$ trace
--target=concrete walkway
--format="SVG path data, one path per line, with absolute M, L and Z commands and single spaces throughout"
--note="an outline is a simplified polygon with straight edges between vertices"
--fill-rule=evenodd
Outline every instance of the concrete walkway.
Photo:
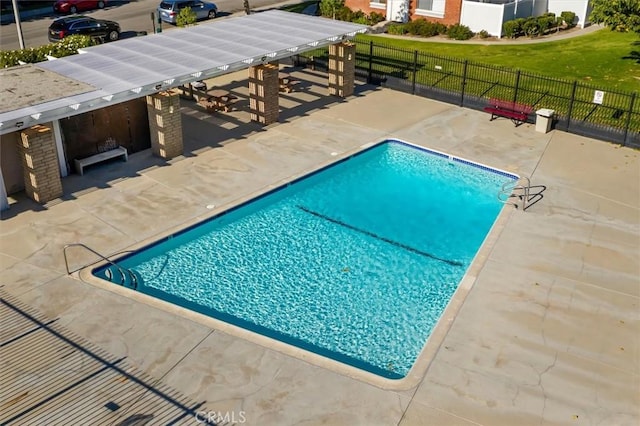
M 358 84 L 356 95 L 344 100 L 327 96 L 326 76 L 302 69 L 293 75 L 302 82 L 300 91 L 281 95 L 281 122 L 264 128 L 249 121 L 246 73 L 232 74 L 210 82 L 239 96 L 238 111 L 210 115 L 186 100 L 182 108 L 186 154 L 168 162 L 152 157 L 149 150 L 133 154 L 128 162 L 96 166 L 82 177 L 73 174 L 63 180 L 65 197 L 42 207 L 18 196 L 0 221 L 0 267 L 3 291 L 69 330 L 196 401 L 251 425 L 638 425 L 640 419 L 640 152 L 558 131 L 535 133 L 533 124 L 516 127 L 508 120 L 489 121 L 487 114 L 376 87 Z M 65 274 L 62 246 L 79 241 L 107 255 L 156 239 L 329 162 L 360 147 L 392 136 L 533 178 L 533 185 L 546 185 L 543 199 L 523 213 L 507 206 L 461 285 L 463 295 L 447 312 L 434 345 L 428 344 L 429 361 L 416 383 L 388 389 L 357 378 L 311 354 L 175 309 L 142 299 L 114 285 L 97 286 Z M 96 387 L 84 397 L 112 401 L 109 391 Z M 71 253 L 72 268 L 93 260 L 79 250 Z M 0 423 L 10 401 L 0 391 Z

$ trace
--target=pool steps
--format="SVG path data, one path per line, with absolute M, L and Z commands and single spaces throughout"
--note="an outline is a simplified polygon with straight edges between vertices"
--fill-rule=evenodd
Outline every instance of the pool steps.
M 85 267 L 86 265 L 73 271 L 70 271 L 68 262 L 67 249 L 73 247 L 80 247 L 94 254 L 104 261 L 108 262 L 111 266 L 105 269 L 105 276 L 110 282 L 117 283 L 130 288 L 137 289 L 138 285 L 140 281 L 138 276 L 134 271 L 120 266 L 108 258 L 82 243 L 71 243 L 73 244 L 68 244 L 63 247 L 63 252 L 67 274 L 69 274 Z M 114 271 L 118 271 L 120 279 L 116 282 L 116 277 Z

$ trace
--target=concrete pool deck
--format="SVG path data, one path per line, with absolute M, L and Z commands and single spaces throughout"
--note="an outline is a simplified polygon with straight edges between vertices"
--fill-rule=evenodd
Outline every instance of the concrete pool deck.
M 562 132 L 536 133 L 532 124 L 515 127 L 508 119 L 490 122 L 487 114 L 380 88 L 359 85 L 355 95 L 345 100 L 327 97 L 324 81 L 311 71 L 297 71 L 302 91 L 281 95 L 281 122 L 264 128 L 250 122 L 246 107 L 246 74 L 231 74 L 215 82 L 239 96 L 238 112 L 210 114 L 197 109 L 191 101 L 182 102 L 186 155 L 167 162 L 154 158 L 148 150 L 130 155 L 129 162 L 102 165 L 63 179 L 65 197 L 42 207 L 21 197 L 2 216 L 0 254 L 2 290 L 76 334 L 194 400 L 205 401 L 207 409 L 258 425 L 514 425 L 567 424 L 637 425 L 640 420 L 640 151 Z M 534 185 L 545 185 L 544 198 L 524 212 L 509 207 L 501 230 L 490 238 L 478 267 L 467 275 L 473 283 L 420 382 L 407 389 L 387 390 L 172 313 L 94 286 L 66 274 L 62 246 L 79 241 L 104 254 L 116 253 L 185 225 L 330 161 L 338 155 L 388 137 L 397 138 L 529 177 Z M 94 259 L 77 248 L 68 250 L 73 270 Z M 8 371 L 14 380 L 30 372 Z M 0 397 L 0 415 L 7 401 Z

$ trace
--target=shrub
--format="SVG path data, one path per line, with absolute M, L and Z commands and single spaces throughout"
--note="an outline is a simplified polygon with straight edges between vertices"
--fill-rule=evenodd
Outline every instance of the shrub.
M 407 33 L 413 35 L 417 35 L 418 33 L 418 29 L 421 21 L 425 21 L 422 19 L 415 19 L 417 20 L 412 20 L 408 22 L 405 24 L 405 28 Z
M 99 44 L 101 41 L 85 35 L 75 35 L 65 38 L 57 43 L 52 43 L 41 47 L 48 51 L 47 55 L 53 56 L 57 58 L 77 54 L 79 49 Z
M 352 12 L 351 17 L 351 19 L 349 19 L 349 22 L 355 22 L 357 21 L 368 22 L 368 18 L 366 14 L 361 10 L 359 10 L 355 12 Z
M 447 31 L 447 36 L 452 39 L 459 40 L 467 40 L 473 37 L 474 33 L 470 29 L 470 28 L 464 25 L 459 24 L 451 25 Z
M 491 36 L 490 35 L 487 30 L 481 30 L 481 31 L 476 34 L 482 39 L 485 39 Z
M 319 4 L 319 8 L 321 16 L 336 19 L 338 19 L 339 12 L 343 9 L 344 5 L 344 0 L 321 0 Z
M 77 53 L 78 49 L 94 45 L 99 42 L 88 36 L 74 35 L 65 38 L 61 41 L 57 43 L 52 43 L 35 48 L 28 48 L 20 50 L 0 51 L 0 67 L 5 68 L 19 65 L 19 61 L 27 63 L 34 63 L 41 62 L 47 59 L 47 55 L 52 56 L 57 58 L 71 55 Z
M 374 25 L 384 21 L 385 20 L 385 16 L 379 13 L 375 12 L 371 12 L 371 13 L 369 16 L 370 25 Z
M 420 30 L 420 26 L 427 21 L 423 19 L 415 19 L 417 20 L 412 20 L 405 24 L 406 32 L 412 35 L 418 35 Z
M 352 20 L 351 22 L 364 25 L 369 25 L 369 18 L 366 16 L 355 16 Z
M 540 32 L 540 34 L 543 34 L 549 30 L 555 27 L 556 20 L 554 14 L 544 14 L 546 15 L 539 16 L 537 19 L 538 24 Z
M 523 29 L 524 23 L 529 19 L 527 18 L 517 18 L 514 20 L 518 26 L 520 35 L 521 34 L 523 34 Z
M 425 37 L 431 37 L 435 36 L 439 34 L 439 29 L 435 23 L 429 21 L 425 21 L 422 25 L 420 25 L 419 31 L 419 35 Z
M 560 15 L 564 22 L 567 26 L 567 28 L 571 28 L 575 26 L 575 21 L 576 15 L 574 12 L 568 11 L 562 11 Z
M 522 29 L 525 34 L 530 37 L 535 37 L 539 35 L 540 35 L 540 27 L 537 19 L 535 18 L 531 18 L 533 19 L 528 19 L 523 25 Z
M 390 24 L 387 28 L 387 32 L 388 34 L 397 35 L 403 35 L 407 33 L 406 26 L 406 24 L 399 24 L 395 23 L 397 24 Z
M 416 19 L 406 24 L 406 30 L 409 34 L 422 36 L 425 37 L 430 37 L 438 35 L 446 32 L 446 28 L 443 24 L 431 22 L 424 19 Z
M 446 25 L 441 23 L 435 23 L 437 32 L 437 34 L 446 34 L 448 29 Z
M 521 30 L 519 23 L 515 20 L 512 20 L 504 22 L 503 27 L 503 33 L 506 37 L 511 38 L 515 38 L 520 34 Z
M 350 9 L 347 7 L 343 5 L 336 13 L 335 19 L 343 21 L 350 22 L 354 19 L 354 12 Z
M 181 9 L 176 18 L 176 25 L 179 27 L 183 27 L 195 24 L 197 17 L 196 13 L 189 7 L 184 7 L 186 8 Z
M 366 25 L 375 25 L 385 20 L 385 16 L 376 12 L 372 12 L 368 15 L 361 10 L 355 11 L 344 5 L 342 0 L 323 0 L 320 2 L 321 10 L 321 15 L 331 17 L 337 20 L 356 23 Z M 339 7 L 339 8 L 334 11 L 333 7 Z

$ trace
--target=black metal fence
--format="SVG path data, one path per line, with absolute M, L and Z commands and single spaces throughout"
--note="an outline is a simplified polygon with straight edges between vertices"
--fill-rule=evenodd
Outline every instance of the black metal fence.
M 371 83 L 461 106 L 480 110 L 488 104 L 490 98 L 499 98 L 529 105 L 536 109 L 546 108 L 556 111 L 552 127 L 565 131 L 632 147 L 640 148 L 640 100 L 637 93 L 606 90 L 584 83 L 552 78 L 508 68 L 441 56 L 367 41 L 356 43 L 356 77 Z M 326 69 L 328 62 L 328 49 L 324 48 L 298 55 L 297 62 Z M 535 122 L 535 112 L 529 118 L 529 122 Z

